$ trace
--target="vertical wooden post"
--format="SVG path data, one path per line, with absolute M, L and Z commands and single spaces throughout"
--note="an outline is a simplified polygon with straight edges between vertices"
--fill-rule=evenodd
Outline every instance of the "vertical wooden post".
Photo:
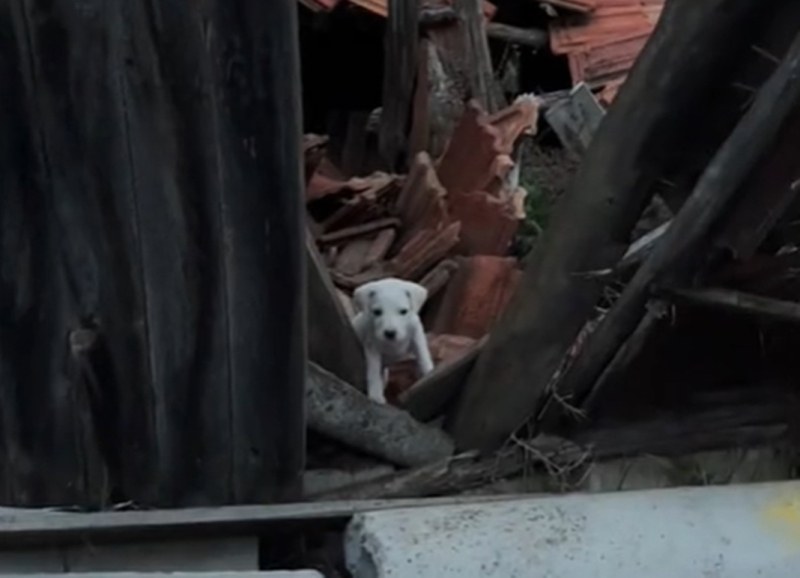
M 486 32 L 481 0 L 454 0 L 454 8 L 459 16 L 464 52 L 467 57 L 466 61 L 468 65 L 466 69 L 472 94 L 471 97 L 475 99 L 490 113 L 498 111 L 503 105 L 503 100 L 494 77 Z
M 408 137 L 417 68 L 419 48 L 418 26 L 419 12 L 419 0 L 389 0 L 389 15 L 386 28 L 383 100 L 379 138 L 379 148 L 382 159 L 389 170 L 402 170 L 406 162 L 408 151 Z

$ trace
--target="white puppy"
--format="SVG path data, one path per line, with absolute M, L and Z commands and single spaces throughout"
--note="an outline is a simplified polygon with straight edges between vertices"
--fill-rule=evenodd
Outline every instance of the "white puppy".
M 388 278 L 362 285 L 355 290 L 353 296 L 356 314 L 353 320 L 353 326 L 363 346 L 365 354 L 368 396 L 375 401 L 385 403 L 386 366 L 414 355 L 420 374 L 425 375 L 433 370 L 433 363 L 422 323 L 418 314 L 427 298 L 427 290 L 419 284 L 394 278 Z

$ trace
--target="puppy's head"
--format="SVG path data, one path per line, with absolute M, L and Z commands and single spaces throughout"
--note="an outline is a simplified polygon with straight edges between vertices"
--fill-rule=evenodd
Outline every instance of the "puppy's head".
M 409 340 L 414 326 L 413 321 L 421 309 L 427 298 L 427 290 L 419 284 L 394 278 L 389 278 L 364 284 L 354 291 L 353 296 L 356 309 L 368 316 L 374 337 L 377 341 L 403 343 Z

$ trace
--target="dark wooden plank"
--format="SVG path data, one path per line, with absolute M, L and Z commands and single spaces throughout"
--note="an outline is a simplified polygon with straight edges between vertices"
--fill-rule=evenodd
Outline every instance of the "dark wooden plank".
M 518 290 L 503 319 L 498 323 L 472 372 L 450 426 L 460 448 L 495 446 L 540 408 L 548 384 L 601 296 L 603 281 L 581 273 L 612 270 L 626 250 L 632 230 L 670 158 L 666 152 L 696 138 L 699 115 L 713 105 L 717 85 L 726 85 L 730 64 L 718 47 L 752 27 L 753 20 L 769 9 L 744 0 L 716 0 L 699 3 L 692 0 L 674 0 L 668 3 L 650 40 L 598 130 L 568 194 L 561 201 L 550 226 L 531 257 Z
M 486 340 L 482 339 L 460 358 L 453 362 L 439 366 L 432 372 L 421 379 L 413 387 L 402 394 L 400 398 L 403 407 L 416 419 L 424 422 L 429 421 L 444 413 L 448 403 L 456 399 L 460 389 L 464 384 Z
M 308 325 L 308 358 L 361 391 L 366 391 L 366 372 L 364 362 L 363 349 L 353 329 L 351 323 L 336 296 L 333 284 L 309 233 L 306 239 L 307 261 Z
M 677 304 L 685 304 L 770 321 L 775 321 L 787 323 L 800 323 L 800 304 L 721 288 L 704 288 L 700 289 L 667 289 L 662 291 L 664 295 Z
M 703 255 L 709 241 L 710 230 L 730 207 L 743 182 L 775 140 L 785 120 L 800 102 L 800 35 L 798 35 L 779 66 L 760 90 L 754 102 L 700 178 L 692 194 L 675 217 L 661 241 L 642 265 L 597 329 L 592 333 L 565 375 L 556 386 L 558 395 L 581 401 L 590 393 L 597 379 L 622 345 L 640 323 L 652 287 L 659 282 L 680 285 L 689 282 L 702 264 L 697 255 Z
M 108 439 L 121 459 L 119 496 L 150 505 L 272 500 L 299 486 L 303 460 L 304 307 L 298 63 L 296 41 L 296 5 L 293 1 L 187 4 L 146 1 L 26 2 L 15 0 L 0 7 L 1 83 L 8 88 L 0 114 L 15 145 L 3 144 L 0 168 L 5 183 L 0 214 L 19 219 L 0 247 L 0 262 L 6 264 L 2 310 L 8 312 L 6 345 L 0 345 L 2 399 L 10 404 L 3 418 L 4 455 L 15 461 L 3 476 L 12 481 L 2 500 L 14 504 L 92 503 L 109 497 L 96 495 L 106 481 L 97 458 L 88 410 L 66 372 L 67 334 L 84 326 L 95 327 L 108 348 L 108 363 L 96 369 L 105 402 L 117 410 Z
M 382 109 L 379 137 L 379 147 L 382 158 L 388 169 L 394 171 L 403 169 L 407 165 L 409 150 L 408 136 L 410 128 L 411 108 L 414 92 L 414 85 L 417 73 L 419 46 L 419 0 L 389 0 L 389 12 L 386 30 L 386 49 L 384 73 Z

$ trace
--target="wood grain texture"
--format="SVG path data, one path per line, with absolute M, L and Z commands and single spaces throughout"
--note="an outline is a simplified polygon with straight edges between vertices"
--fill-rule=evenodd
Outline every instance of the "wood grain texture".
M 5 226 L 0 244 L 2 337 L 0 344 L 1 437 L 0 442 L 0 501 L 12 504 L 103 503 L 115 495 L 147 504 L 169 505 L 273 500 L 298 484 L 303 461 L 304 271 L 300 122 L 295 3 L 290 0 L 186 3 L 139 0 L 34 1 L 11 0 L 0 7 L 0 82 L 7 88 L 0 111 L 0 172 L 4 181 L 0 210 Z M 87 405 L 82 402 L 77 383 L 64 371 L 69 331 L 93 325 L 108 347 L 108 363 L 97 370 L 101 393 L 116 409 L 110 438 L 122 460 L 119 488 L 107 488 Z

